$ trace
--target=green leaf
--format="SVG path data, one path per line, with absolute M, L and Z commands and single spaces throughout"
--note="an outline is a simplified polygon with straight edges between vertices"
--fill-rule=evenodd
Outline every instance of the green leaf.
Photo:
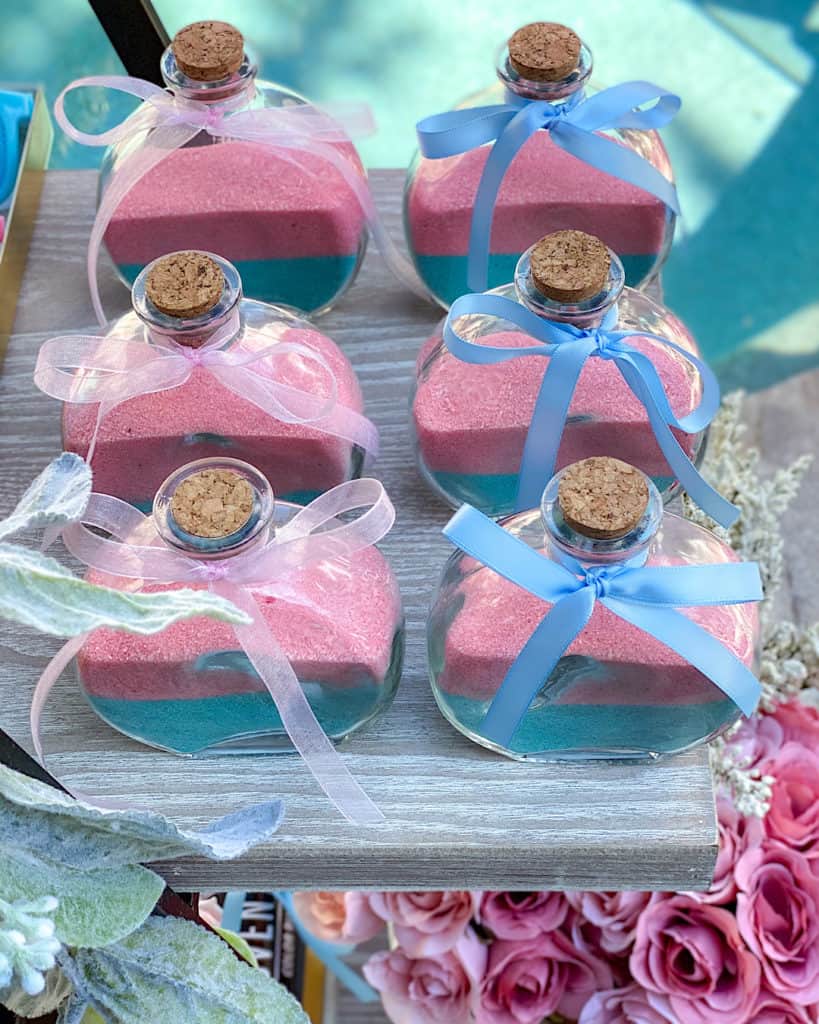
M 239 960 L 217 936 L 185 919 L 150 917 L 136 932 L 116 944 L 103 949 L 78 951 L 74 957 L 65 959 L 63 965 L 75 988 L 110 1024 L 141 1024 L 163 1021 L 191 1024 L 309 1024 L 309 1019 L 296 1001 L 285 989 L 262 972 Z
M 0 764 L 0 842 L 52 862 L 79 869 L 109 867 L 195 855 L 220 860 L 235 858 L 276 832 L 283 814 L 283 801 L 274 800 L 232 813 L 195 832 L 182 831 L 163 815 L 141 809 L 111 810 L 92 807 L 53 787 Z
M 78 519 L 85 510 L 91 491 L 92 474 L 89 466 L 83 459 L 73 453 L 63 452 L 31 484 L 10 516 L 0 522 L 0 539 L 5 539 L 26 529 L 45 526 L 63 526 Z
M 104 626 L 141 634 L 156 633 L 177 621 L 204 615 L 231 623 L 249 623 L 249 618 L 228 601 L 205 590 L 196 591 L 187 589 L 150 593 L 120 591 L 90 584 L 75 577 L 52 558 L 14 545 L 0 543 L 0 616 L 56 636 L 71 637 Z
M 249 943 L 240 935 L 235 932 L 219 927 L 214 927 L 214 931 L 244 959 L 252 967 L 258 967 L 258 961 Z
M 37 1018 L 52 1013 L 71 993 L 72 987 L 59 967 L 55 967 L 45 973 L 45 989 L 40 994 L 33 996 L 27 995 L 19 985 L 0 991 L 0 1003 L 14 1013 L 24 1018 Z
M 66 867 L 21 851 L 5 844 L 0 844 L 0 897 L 9 901 L 36 899 L 45 896 L 58 896 L 59 905 L 54 915 L 57 937 L 64 945 L 87 947 L 103 946 L 118 941 L 140 926 L 152 911 L 164 888 L 163 879 L 142 866 L 126 866 L 85 871 Z

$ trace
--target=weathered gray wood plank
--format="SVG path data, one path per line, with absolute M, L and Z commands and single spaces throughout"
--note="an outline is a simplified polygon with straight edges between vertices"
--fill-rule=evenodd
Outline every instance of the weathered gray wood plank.
M 160 866 L 170 883 L 181 889 L 270 888 L 692 888 L 710 881 L 716 840 L 710 779 L 703 750 L 646 767 L 624 765 L 519 765 L 494 756 L 463 739 L 437 714 L 426 679 L 423 624 L 430 593 L 449 547 L 439 535 L 448 511 L 424 489 L 414 472 L 406 428 L 408 391 L 414 357 L 438 314 L 400 289 L 370 252 L 357 285 L 321 325 L 349 354 L 361 377 L 369 412 L 383 432 L 383 455 L 376 467 L 398 507 L 398 524 L 384 547 L 399 572 L 408 618 L 407 666 L 396 703 L 384 718 L 346 744 L 348 764 L 388 816 L 386 828 L 358 831 L 340 820 L 294 757 L 238 757 L 207 761 L 184 760 L 143 748 L 99 723 L 68 678 L 61 683 L 45 717 L 50 770 L 69 784 L 114 799 L 149 805 L 189 825 L 276 793 L 287 799 L 287 819 L 277 839 L 234 864 L 217 865 L 194 861 Z M 0 383 L 0 506 L 8 508 L 32 475 L 59 450 L 59 408 L 35 391 L 30 381 L 38 343 L 50 333 L 92 324 L 85 280 L 84 249 L 92 217 L 95 181 L 92 172 L 51 172 L 48 178 L 13 336 Z M 5 626 L 0 677 L 2 726 L 28 748 L 27 707 L 38 668 L 57 644 Z M 374 172 L 376 195 L 391 228 L 399 233 L 401 173 Z M 101 274 L 108 313 L 126 308 L 127 294 L 108 272 Z

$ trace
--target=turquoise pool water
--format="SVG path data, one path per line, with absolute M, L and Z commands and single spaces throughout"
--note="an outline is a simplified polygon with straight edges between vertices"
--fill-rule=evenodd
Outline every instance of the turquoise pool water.
M 803 0 L 756 0 L 710 3 L 675 0 L 576 0 L 570 5 L 550 5 L 545 17 L 569 19 L 594 51 L 598 80 L 604 84 L 635 78 L 652 80 L 684 96 L 684 110 L 665 135 L 677 172 L 685 217 L 665 274 L 667 302 L 689 323 L 726 384 L 762 387 L 819 363 L 819 148 L 814 143 L 819 106 L 816 60 L 819 49 L 819 4 Z M 445 108 L 491 79 L 495 48 L 522 22 L 545 16 L 543 4 L 533 0 L 502 6 L 490 0 L 414 0 L 279 0 L 245 0 L 240 6 L 224 0 L 154 0 L 169 33 L 201 16 L 233 19 L 253 44 L 266 78 L 277 79 L 320 100 L 347 99 L 370 102 L 379 122 L 379 134 L 361 143 L 362 156 L 370 166 L 403 166 L 412 156 L 416 119 Z M 121 66 L 85 0 L 5 0 L 0 48 L 0 78 L 43 82 L 51 100 L 69 80 L 83 74 L 122 73 Z M 54 167 L 95 166 L 101 153 L 57 139 L 53 159 Z M 86 102 L 85 115 L 96 122 L 125 112 L 129 104 L 97 97 Z

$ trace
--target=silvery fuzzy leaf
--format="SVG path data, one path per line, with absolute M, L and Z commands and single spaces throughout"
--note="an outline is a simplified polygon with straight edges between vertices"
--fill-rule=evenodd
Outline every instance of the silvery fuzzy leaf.
M 85 1000 L 73 995 L 68 1001 L 61 1006 L 56 1024 L 105 1024 L 99 1016 L 89 1009 Z
M 187 589 L 150 593 L 120 591 L 94 585 L 75 577 L 51 557 L 13 545 L 0 543 L 0 616 L 55 636 L 70 637 L 104 626 L 141 634 L 155 633 L 180 620 L 204 615 L 230 623 L 246 623 L 250 620 L 229 602 L 204 590 L 196 591 Z
M 78 519 L 85 510 L 90 496 L 92 476 L 89 465 L 77 455 L 64 451 L 57 459 L 50 463 L 31 484 L 10 516 L 0 522 L 0 539 L 5 539 L 30 528 L 46 526 L 63 526 Z
M 147 1021 L 183 1021 L 187 1024 L 310 1024 L 301 1006 L 285 989 L 262 972 L 239 960 L 223 942 L 210 932 L 187 920 L 152 917 L 125 939 L 104 949 L 78 951 L 64 966 L 76 989 L 111 1024 L 143 1024 Z
M 56 927 L 56 936 L 64 945 L 87 947 L 103 946 L 117 941 L 140 926 L 152 911 L 164 888 L 164 882 L 160 877 L 146 868 L 134 865 L 83 871 L 48 861 L 4 844 L 0 844 L 0 898 L 10 901 L 23 899 L 31 900 L 52 894 L 59 894 L 59 905 L 53 916 Z
M 92 807 L 50 786 L 0 764 L 0 841 L 69 867 L 80 868 L 112 867 L 155 860 L 197 855 L 213 860 L 225 860 L 237 857 L 275 833 L 283 817 L 283 803 L 279 799 L 259 804 L 232 813 L 209 824 L 200 831 L 183 831 L 163 815 L 141 809 L 109 810 Z
M 72 991 L 72 986 L 58 966 L 45 973 L 46 987 L 40 994 L 33 996 L 26 994 L 19 985 L 0 991 L 0 1004 L 20 1016 L 26 1018 L 36 1018 L 52 1013 L 65 1001 Z

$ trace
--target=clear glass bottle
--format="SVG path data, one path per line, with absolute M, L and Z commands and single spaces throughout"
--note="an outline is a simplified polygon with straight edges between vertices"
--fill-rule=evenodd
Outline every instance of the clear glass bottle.
M 92 462 L 96 489 L 148 510 L 162 481 L 176 468 L 194 459 L 228 455 L 252 463 L 264 473 L 283 500 L 303 504 L 342 481 L 361 476 L 365 454 L 360 446 L 331 433 L 334 413 L 310 423 L 284 423 L 221 383 L 207 367 L 194 365 L 186 382 L 169 390 L 145 393 L 124 401 L 105 412 L 97 428 L 98 404 L 82 404 L 83 387 L 96 385 L 94 371 L 76 371 L 74 398 L 63 406 L 63 448 L 86 457 L 96 430 Z M 213 254 L 181 253 L 155 260 L 140 273 L 132 289 L 133 311 L 108 325 L 104 344 L 110 353 L 120 338 L 191 353 L 234 324 L 236 329 L 224 342 L 224 351 L 240 354 L 263 350 L 277 344 L 295 343 L 316 354 L 316 361 L 295 350 L 252 364 L 253 372 L 323 399 L 331 397 L 334 377 L 338 405 L 361 415 L 364 404 L 353 366 L 331 339 L 285 309 L 243 297 L 239 272 L 226 260 Z M 221 291 L 211 307 L 196 315 L 177 315 L 161 311 L 149 294 L 154 272 L 171 266 L 182 288 L 191 259 L 196 268 L 202 261 L 221 276 Z
M 228 625 L 204 617 L 174 624 L 159 634 L 144 636 L 105 629 L 92 632 L 76 659 L 80 687 L 96 713 L 116 730 L 151 746 L 187 755 L 291 751 L 292 747 L 272 699 Z M 392 702 L 400 679 L 404 644 L 404 625 L 399 589 L 389 564 L 374 545 L 355 554 L 312 563 L 252 589 L 270 631 L 292 665 L 320 725 L 332 740 L 340 741 L 383 712 Z M 301 510 L 296 505 L 276 500 L 265 477 L 251 466 L 231 459 L 210 459 L 187 465 L 169 477 L 157 493 L 153 514 L 130 540 L 135 544 L 158 544 L 208 564 L 227 561 L 264 544 Z M 252 511 L 244 523 L 227 536 L 198 536 L 175 510 L 174 496 L 193 475 L 204 500 L 221 492 L 208 490 L 215 475 L 224 482 L 224 473 L 245 480 L 252 494 Z M 87 580 L 122 589 L 153 591 L 203 586 L 207 584 L 147 584 L 90 570 Z
M 492 517 L 514 512 L 522 454 L 537 397 L 550 358 L 529 356 L 490 365 L 475 365 L 458 360 L 445 346 L 442 323 L 422 348 L 417 361 L 411 416 L 419 472 L 433 490 L 455 509 L 466 501 Z M 699 372 L 683 356 L 654 339 L 639 336 L 641 331 L 657 334 L 698 356 L 697 344 L 683 323 L 670 311 L 644 293 L 624 286 L 624 270 L 618 257 L 611 249 L 604 287 L 588 298 L 573 302 L 549 298 L 534 282 L 531 259 L 538 247 L 575 232 L 565 232 L 542 239 L 519 259 L 513 282 L 488 292 L 515 300 L 545 319 L 589 330 L 599 325 L 610 309 L 617 309 L 616 330 L 634 330 L 629 344 L 649 356 L 658 373 L 675 415 L 682 417 L 697 406 L 702 392 Z M 556 469 L 589 456 L 615 455 L 647 472 L 667 502 L 680 490 L 657 443 L 646 412 L 611 360 L 590 357 L 583 367 L 571 403 L 557 457 Z M 458 317 L 454 326 L 460 336 L 476 342 L 511 348 L 534 344 L 531 337 L 511 323 L 491 315 L 471 314 Z M 674 433 L 692 461 L 699 462 L 704 449 L 705 434 Z
M 732 725 L 741 714 L 735 704 L 701 672 L 649 634 L 621 619 L 598 601 L 587 624 L 546 679 L 508 746 L 500 747 L 481 735 L 482 721 L 507 672 L 551 606 L 459 550 L 448 561 L 432 605 L 428 623 L 428 654 L 432 686 L 439 708 L 453 726 L 474 741 L 516 759 L 650 759 L 679 752 L 712 739 Z M 665 510 L 655 486 L 646 477 L 647 499 L 637 523 L 616 537 L 593 537 L 565 519 L 558 495 L 565 470 L 555 476 L 544 491 L 541 508 L 513 515 L 499 524 L 510 534 L 557 563 L 569 555 L 584 567 L 603 565 L 613 567 L 634 559 L 647 566 L 706 565 L 738 561 L 731 548 L 706 529 Z M 757 606 L 752 603 L 676 609 L 713 635 L 747 666 L 754 662 L 758 633 Z
M 556 145 L 546 130 L 539 130 L 521 147 L 504 177 L 495 204 L 490 247 L 488 283 L 491 289 L 511 280 L 519 256 L 541 235 L 563 229 L 580 229 L 599 236 L 620 256 L 629 286 L 639 288 L 656 277 L 670 250 L 676 215 L 651 194 L 582 162 Z M 405 237 L 420 277 L 442 305 L 448 307 L 457 297 L 472 290 L 467 285 L 467 256 L 473 205 L 479 182 L 492 144 L 487 143 L 461 154 L 433 160 L 416 153 L 409 167 L 404 204 Z M 508 43 L 501 50 L 496 67 L 497 83 L 465 99 L 456 109 L 503 104 L 506 92 L 560 106 L 581 93 L 598 91 L 589 85 L 593 55 L 580 40 L 576 66 L 556 81 L 536 81 L 523 77 L 511 62 Z M 634 151 L 673 183 L 671 164 L 659 134 L 654 130 L 620 129 L 601 132 Z
M 122 279 L 130 286 L 147 263 L 164 254 L 184 249 L 202 249 L 219 252 L 232 261 L 241 273 L 246 293 L 257 300 L 288 305 L 305 312 L 320 312 L 332 306 L 354 281 L 363 258 L 367 237 L 365 218 L 355 194 L 338 169 L 321 155 L 263 143 L 217 138 L 202 129 L 185 146 L 170 153 L 133 186 L 118 207 L 105 233 L 105 245 Z M 187 75 L 180 67 L 175 52 L 184 34 L 213 23 L 198 23 L 179 32 L 161 60 L 162 78 L 175 97 L 191 103 L 206 105 L 215 114 L 265 108 L 285 108 L 309 102 L 284 86 L 257 80 L 257 67 L 245 52 L 238 67 L 215 80 L 192 77 L 207 72 L 189 67 Z M 137 151 L 150 144 L 154 130 L 136 128 L 127 140 L 108 149 L 101 167 L 99 195 L 103 196 L 111 177 Z M 353 144 L 331 143 L 363 177 L 364 172 Z

